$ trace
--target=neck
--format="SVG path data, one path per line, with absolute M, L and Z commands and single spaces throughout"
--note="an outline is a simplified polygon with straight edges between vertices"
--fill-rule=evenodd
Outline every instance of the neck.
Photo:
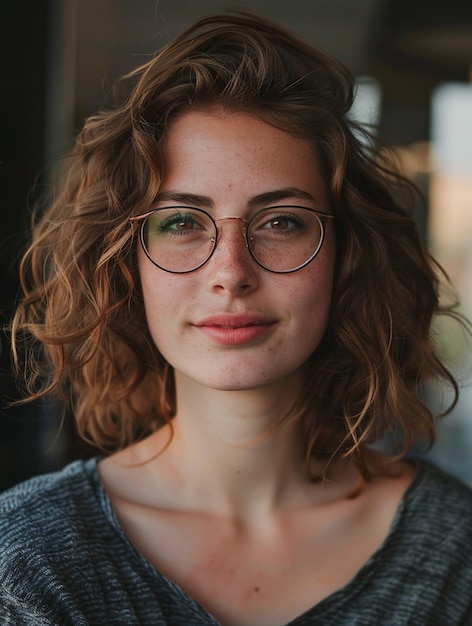
M 176 380 L 178 413 L 173 421 L 173 439 L 163 455 L 172 466 L 174 475 L 179 475 L 179 496 L 193 499 L 195 505 L 233 516 L 257 515 L 285 502 L 287 504 L 299 495 L 300 489 L 308 484 L 303 457 L 303 446 L 298 428 L 288 417 L 300 390 L 300 377 L 296 377 L 277 388 L 236 391 L 223 391 L 206 388 L 179 374 Z M 167 433 L 162 432 L 160 436 L 165 437 Z

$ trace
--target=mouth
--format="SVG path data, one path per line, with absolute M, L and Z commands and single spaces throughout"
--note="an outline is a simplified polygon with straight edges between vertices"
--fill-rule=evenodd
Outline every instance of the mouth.
M 252 314 L 224 314 L 207 317 L 193 325 L 208 338 L 217 343 L 225 345 L 242 345 L 254 342 L 261 339 L 270 332 L 276 323 L 275 319 L 264 316 Z

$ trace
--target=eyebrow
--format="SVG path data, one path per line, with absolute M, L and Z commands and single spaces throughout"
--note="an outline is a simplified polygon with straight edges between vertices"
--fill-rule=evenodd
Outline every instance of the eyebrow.
M 310 193 L 295 187 L 288 187 L 261 193 L 250 199 L 248 203 L 248 208 L 255 208 L 264 205 L 269 205 L 292 198 L 306 200 L 314 204 L 315 199 Z M 155 200 L 155 204 L 166 201 L 189 206 L 212 208 L 216 205 L 210 197 L 192 193 L 169 190 L 158 194 Z

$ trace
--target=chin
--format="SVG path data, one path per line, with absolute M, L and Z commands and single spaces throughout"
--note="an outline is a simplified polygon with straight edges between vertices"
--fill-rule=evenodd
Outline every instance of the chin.
M 252 367 L 239 374 L 236 372 L 229 372 L 224 374 L 220 371 L 214 374 L 216 376 L 193 377 L 197 384 L 210 389 L 221 391 L 236 392 L 262 390 L 270 390 L 279 389 L 286 386 L 289 381 L 298 379 L 301 369 L 297 369 L 289 372 L 269 373 L 262 374 L 260 368 Z
M 259 381 L 255 381 L 253 377 L 251 380 L 240 379 L 240 380 L 232 376 L 230 380 L 223 379 L 201 380 L 196 382 L 209 389 L 220 391 L 236 392 L 247 391 L 252 391 L 256 389 L 261 389 L 271 384 L 266 381 L 263 382 Z

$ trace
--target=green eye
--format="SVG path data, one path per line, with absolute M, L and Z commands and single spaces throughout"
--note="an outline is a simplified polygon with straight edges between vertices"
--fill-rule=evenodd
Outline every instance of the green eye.
M 158 224 L 158 230 L 163 233 L 170 232 L 173 234 L 192 231 L 197 229 L 201 229 L 201 227 L 196 220 L 191 214 L 177 214 L 166 218 Z

